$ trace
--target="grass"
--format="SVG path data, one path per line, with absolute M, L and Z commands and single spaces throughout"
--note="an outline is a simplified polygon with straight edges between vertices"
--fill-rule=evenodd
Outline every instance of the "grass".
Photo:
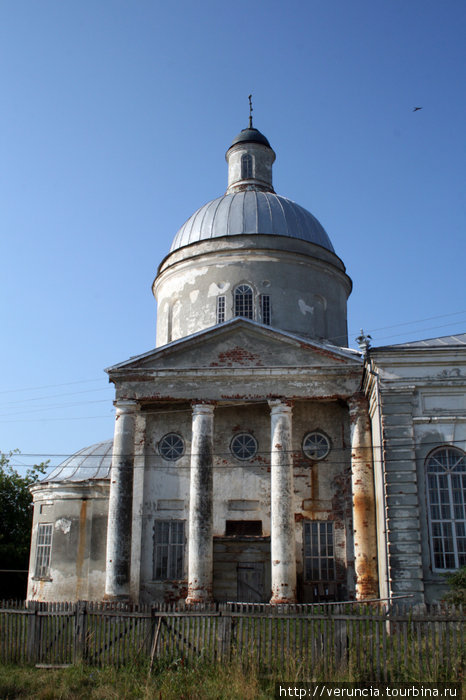
M 306 671 L 298 661 L 290 660 L 285 670 L 272 673 L 262 673 L 260 668 L 253 663 L 243 665 L 239 660 L 224 664 L 200 661 L 186 665 L 180 660 L 170 663 L 157 662 L 149 676 L 147 665 L 97 668 L 81 665 L 58 669 L 47 669 L 15 665 L 0 665 L 0 700 L 9 700 L 15 698 L 41 700 L 72 700 L 84 698 L 88 700 L 108 700 L 112 699 L 137 700 L 262 700 L 275 697 L 275 681 L 290 682 L 301 680 L 313 680 L 341 682 L 369 680 L 346 671 L 326 677 L 316 669 Z M 403 680 L 413 682 L 421 679 L 405 678 Z M 432 681 L 434 678 L 426 678 L 422 681 Z M 465 695 L 466 687 L 463 687 L 463 699 Z
M 172 664 L 166 667 L 156 667 L 149 677 L 146 668 L 136 668 L 126 667 L 118 669 L 108 667 L 101 669 L 78 666 L 61 669 L 40 669 L 24 666 L 0 666 L 0 698 L 4 700 L 16 698 L 40 700 L 72 700 L 85 697 L 90 700 L 131 699 L 164 700 L 212 699 L 221 700 L 260 700 L 273 697 L 274 688 L 272 680 L 260 679 L 254 668 L 245 672 L 236 664 L 226 666 L 200 663 L 187 667 L 180 664 Z

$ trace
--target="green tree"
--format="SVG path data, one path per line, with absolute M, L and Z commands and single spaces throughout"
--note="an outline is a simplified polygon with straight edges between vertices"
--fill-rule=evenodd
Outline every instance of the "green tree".
M 28 569 L 32 519 L 32 497 L 29 489 L 45 472 L 49 462 L 39 464 L 27 470 L 23 476 L 11 466 L 11 458 L 20 452 L 16 450 L 8 453 L 0 453 L 0 569 L 3 570 L 0 575 L 0 598 L 25 598 L 26 594 L 27 577 L 26 573 L 13 573 L 12 570 L 24 571 Z
M 449 586 L 449 590 L 444 597 L 445 602 L 455 605 L 466 605 L 466 566 L 464 566 L 452 573 L 446 574 L 446 578 Z

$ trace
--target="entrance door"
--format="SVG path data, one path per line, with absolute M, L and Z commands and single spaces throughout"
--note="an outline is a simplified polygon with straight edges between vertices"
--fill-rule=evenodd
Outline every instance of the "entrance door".
M 238 602 L 264 602 L 264 563 L 239 563 L 237 566 L 237 598 Z

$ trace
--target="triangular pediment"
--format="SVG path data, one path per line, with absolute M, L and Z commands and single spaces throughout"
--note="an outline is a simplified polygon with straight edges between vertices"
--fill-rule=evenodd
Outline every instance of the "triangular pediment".
M 109 374 L 140 371 L 201 369 L 213 371 L 217 368 L 293 368 L 351 368 L 360 367 L 362 362 L 359 352 L 346 348 L 342 348 L 300 337 L 244 319 L 238 318 L 179 340 L 113 366 L 106 370 Z

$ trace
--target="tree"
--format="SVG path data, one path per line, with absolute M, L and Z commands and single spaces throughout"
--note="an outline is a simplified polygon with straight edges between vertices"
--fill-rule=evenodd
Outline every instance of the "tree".
M 3 571 L 0 576 L 0 598 L 25 598 L 26 593 L 27 575 L 23 573 L 13 573 L 17 571 L 23 571 L 28 570 L 32 520 L 32 496 L 29 489 L 46 471 L 48 462 L 38 464 L 27 470 L 24 476 L 17 472 L 10 464 L 11 458 L 20 451 L 16 450 L 6 454 L 0 452 L 0 567 Z
M 446 577 L 449 587 L 449 591 L 445 595 L 443 600 L 448 603 L 455 605 L 466 605 L 466 565 L 454 572 L 447 574 Z

